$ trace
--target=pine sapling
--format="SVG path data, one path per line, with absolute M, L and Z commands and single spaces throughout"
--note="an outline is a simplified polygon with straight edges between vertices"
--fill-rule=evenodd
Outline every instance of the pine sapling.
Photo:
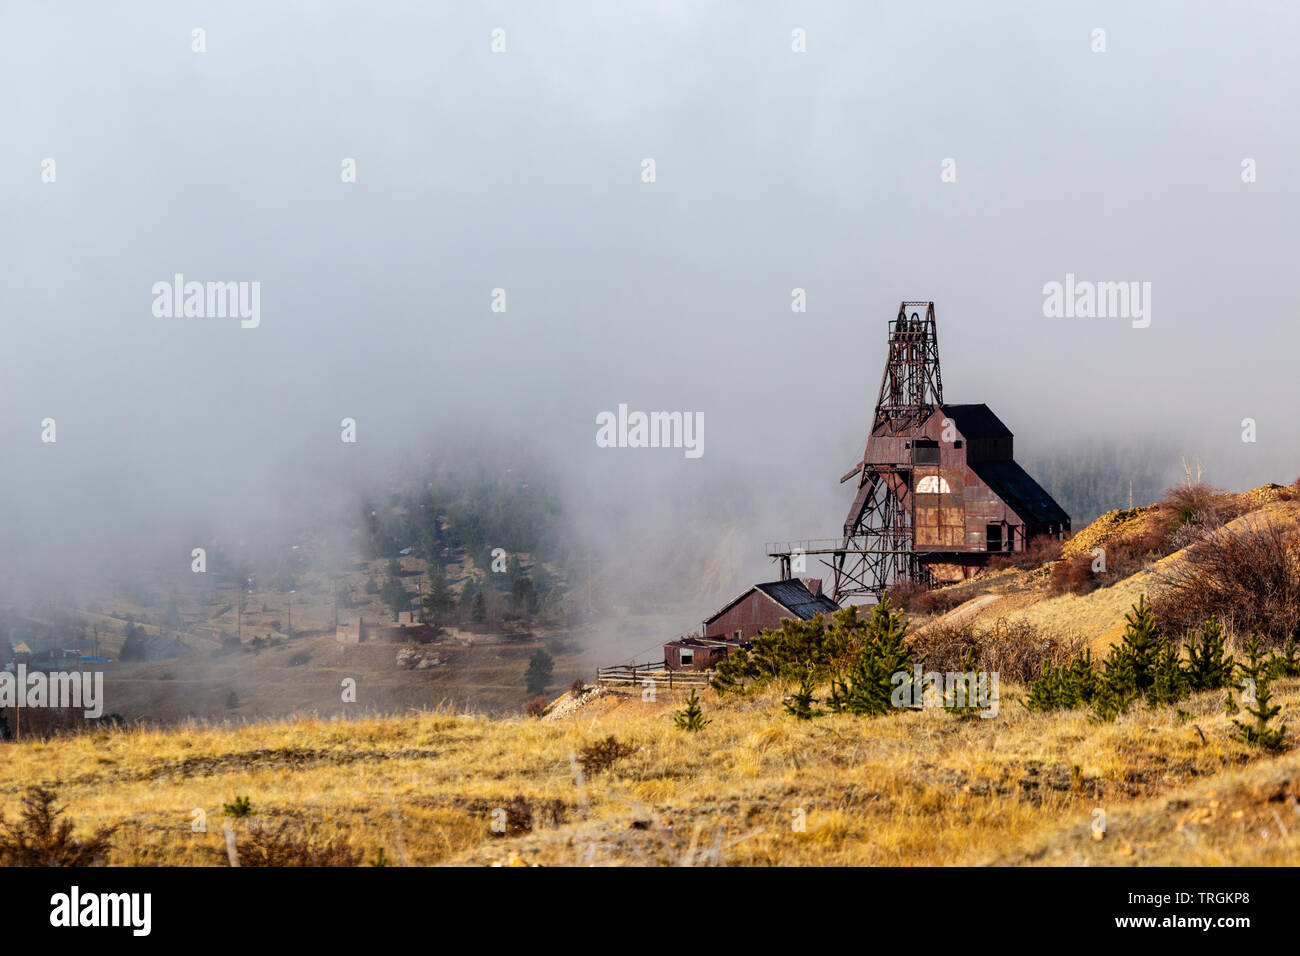
M 1259 639 L 1252 636 L 1246 646 L 1247 661 L 1239 665 L 1243 680 L 1243 701 L 1246 713 L 1254 718 L 1253 724 L 1234 719 L 1237 737 L 1244 742 L 1263 749 L 1275 752 L 1283 749 L 1287 725 L 1270 726 L 1270 722 L 1281 712 L 1281 705 L 1272 703 L 1271 681 L 1268 662 L 1262 659 Z
M 1154 673 L 1164 642 L 1159 634 L 1152 609 L 1145 601 L 1145 595 L 1140 595 L 1138 604 L 1126 615 L 1126 628 L 1119 648 L 1131 660 L 1134 689 L 1143 693 L 1154 683 L 1155 677 Z
M 1038 677 L 1031 681 L 1028 686 L 1028 695 L 1020 701 L 1026 709 L 1036 712 L 1049 712 L 1059 709 L 1063 706 L 1062 679 L 1059 671 L 1048 660 L 1044 660 Z
M 1225 633 L 1217 617 L 1211 616 L 1205 623 L 1196 639 L 1188 644 L 1187 675 L 1191 691 L 1211 690 L 1231 686 L 1235 660 L 1225 652 Z
M 848 670 L 844 708 L 858 715 L 877 716 L 893 713 L 896 709 L 893 704 L 895 690 L 906 690 L 911 681 L 913 661 L 905 639 L 907 628 L 901 614 L 893 612 L 886 595 L 875 606 L 866 630 L 866 635 L 853 666 Z M 902 674 L 903 688 L 895 678 L 896 674 Z
M 796 718 L 802 720 L 809 720 L 824 714 L 822 710 L 815 708 L 816 700 L 814 696 L 814 687 L 812 673 L 806 673 L 801 677 L 798 689 L 783 702 L 787 712 Z
M 674 713 L 674 722 L 678 728 L 688 732 L 696 732 L 702 730 L 712 720 L 705 719 L 694 688 L 692 689 L 685 701 L 685 709 Z
M 1104 722 L 1112 722 L 1127 711 L 1140 695 L 1137 685 L 1133 657 L 1120 648 L 1113 648 L 1107 659 L 1103 662 L 1102 671 L 1092 703 L 1095 719 Z
M 1300 659 L 1297 655 L 1297 644 L 1295 635 L 1291 635 L 1287 639 L 1280 655 L 1275 652 L 1270 655 L 1267 666 L 1268 675 L 1272 679 L 1279 679 L 1300 676 Z
M 1149 707 L 1172 704 L 1184 699 L 1190 694 L 1190 683 L 1182 665 L 1177 647 L 1168 643 L 1158 654 L 1153 675 L 1153 683 L 1147 691 L 1146 699 Z

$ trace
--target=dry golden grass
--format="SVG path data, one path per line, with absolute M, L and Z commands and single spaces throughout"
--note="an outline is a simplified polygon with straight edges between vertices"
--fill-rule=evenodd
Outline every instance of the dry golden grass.
M 776 690 L 737 700 L 703 695 L 711 725 L 689 735 L 672 726 L 676 695 L 648 704 L 631 692 L 600 697 L 600 706 L 561 721 L 499 720 L 441 714 L 355 721 L 306 719 L 231 728 L 110 732 L 5 745 L 0 791 L 11 818 L 27 785 L 54 787 L 81 831 L 120 823 L 109 864 L 211 865 L 224 844 L 221 806 L 247 794 L 257 815 L 231 823 L 235 830 L 290 820 L 321 841 L 342 834 L 370 860 L 379 846 L 398 865 L 516 862 L 545 864 L 926 865 L 993 863 L 1300 863 L 1300 752 L 1264 759 L 1230 738 L 1219 692 L 1185 701 L 1185 720 L 1174 709 L 1138 710 L 1113 725 L 1092 725 L 1085 714 L 1029 714 L 1015 700 L 1017 690 L 1004 684 L 999 717 L 961 720 L 942 712 L 907 713 L 877 720 L 834 715 L 803 723 L 784 714 Z M 562 805 L 562 821 L 521 835 L 495 836 L 492 813 L 516 798 Z M 612 734 L 638 748 L 608 771 L 581 780 L 572 757 L 582 746 Z M 1300 725 L 1300 681 L 1276 684 L 1293 736 Z M 1107 814 L 1106 837 L 1094 841 L 1091 826 L 1097 809 Z M 192 830 L 195 808 L 206 810 L 206 833 Z

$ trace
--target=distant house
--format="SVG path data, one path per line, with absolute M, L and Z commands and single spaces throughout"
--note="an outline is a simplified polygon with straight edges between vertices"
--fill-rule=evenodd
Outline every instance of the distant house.
M 841 608 L 822 592 L 822 580 L 814 578 L 792 579 L 755 585 L 742 593 L 703 622 L 702 637 L 681 638 L 664 645 L 665 666 L 671 670 L 708 670 L 763 631 L 779 628 L 783 619 L 811 620 L 818 614 L 828 615 Z
M 355 621 L 347 622 L 339 621 L 336 630 L 336 641 L 341 644 L 357 644 L 366 642 L 368 638 L 367 628 L 363 618 L 359 618 Z
M 437 629 L 430 625 L 415 621 L 368 624 L 360 616 L 357 620 L 348 622 L 340 621 L 336 629 L 336 641 L 340 644 L 356 644 L 372 642 L 397 642 L 412 641 L 423 642 L 433 639 L 437 633 Z

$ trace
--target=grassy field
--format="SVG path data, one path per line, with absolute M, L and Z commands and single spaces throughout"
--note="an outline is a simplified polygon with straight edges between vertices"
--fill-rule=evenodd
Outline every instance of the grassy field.
M 55 789 L 80 831 L 117 824 L 110 865 L 226 865 L 224 826 L 230 824 L 239 846 L 250 829 L 285 822 L 317 843 L 340 836 L 370 859 L 379 847 L 397 865 L 461 864 L 930 865 L 963 864 L 1294 864 L 1300 861 L 1300 751 L 1265 758 L 1231 738 L 1220 691 L 1193 697 L 1182 708 L 1141 709 L 1108 726 L 1090 723 L 1085 713 L 1032 715 L 1016 702 L 1017 689 L 1004 684 L 998 717 L 959 719 L 937 710 L 873 719 L 834 715 L 803 723 L 784 714 L 777 691 L 721 700 L 703 695 L 709 725 L 696 735 L 677 730 L 670 717 L 681 702 L 665 692 L 650 704 L 631 692 L 604 692 L 562 720 L 492 719 L 446 713 L 382 719 L 303 719 L 246 726 L 114 731 L 5 745 L 0 783 L 6 815 L 13 820 L 23 788 L 36 783 Z M 574 757 L 584 746 L 611 734 L 637 749 L 602 773 L 581 774 Z M 1274 685 L 1294 734 L 1300 722 L 1300 681 Z M 255 815 L 232 821 L 221 812 L 236 795 L 248 795 Z M 531 831 L 515 825 L 524 807 L 535 818 Z M 496 836 L 491 823 L 504 817 L 512 832 Z
M 724 698 L 703 694 L 708 726 L 691 734 L 673 726 L 681 695 L 663 691 L 649 703 L 632 689 L 561 697 L 544 719 L 522 717 L 522 676 L 532 652 L 546 642 L 557 652 L 553 688 L 634 652 L 655 656 L 679 614 L 632 614 L 511 646 L 424 645 L 442 663 L 426 671 L 402 670 L 395 661 L 397 645 L 338 646 L 329 632 L 299 636 L 259 652 L 114 666 L 106 686 L 110 709 L 156 720 L 199 714 L 232 722 L 194 721 L 164 729 L 99 730 L 1 745 L 0 800 L 10 821 L 31 784 L 55 790 L 81 833 L 115 825 L 109 864 L 228 865 L 231 842 L 253 860 L 260 833 L 283 826 L 315 847 L 342 840 L 365 861 L 380 850 L 395 864 L 732 865 L 1296 865 L 1300 860 L 1300 679 L 1277 680 L 1273 691 L 1290 731 L 1282 754 L 1266 755 L 1236 740 L 1219 690 L 1153 711 L 1140 705 L 1112 724 L 1095 724 L 1087 711 L 1030 714 L 1017 700 L 1024 691 L 1003 674 L 1000 712 L 990 720 L 925 709 L 874 719 L 835 714 L 800 722 L 784 712 L 780 687 Z M 1119 637 L 1127 610 L 1186 552 L 1179 551 L 1088 594 L 1055 594 L 1049 587 L 1050 566 L 1003 570 L 951 588 L 951 610 L 913 619 L 917 636 L 957 627 L 957 639 L 996 624 L 1023 626 L 1038 649 L 1050 638 L 1090 646 L 1099 657 Z M 1300 526 L 1300 504 L 1270 486 L 1248 493 L 1254 516 Z M 613 735 L 629 752 L 606 770 L 583 771 L 582 750 Z M 1114 523 L 1103 520 L 1082 534 L 1085 544 L 1105 543 Z M 222 809 L 240 795 L 251 799 L 253 815 L 232 819 Z M 338 688 L 346 677 L 357 679 L 357 703 L 343 703 Z M 1229 646 L 1241 658 L 1240 634 Z M 287 712 L 325 715 L 285 719 Z

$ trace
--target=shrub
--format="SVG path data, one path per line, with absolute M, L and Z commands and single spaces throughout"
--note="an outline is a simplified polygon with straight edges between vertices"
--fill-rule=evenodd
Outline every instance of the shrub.
M 1100 582 L 1092 570 L 1093 558 L 1089 555 L 1082 555 L 1056 562 L 1052 567 L 1049 580 L 1049 593 L 1054 595 L 1066 593 L 1075 594 L 1087 593 L 1097 587 Z
M 1056 537 L 1049 535 L 1038 535 L 1030 539 L 1025 549 L 1021 551 L 1000 553 L 988 560 L 987 568 L 995 571 L 1007 568 L 1030 569 L 1059 559 L 1064 542 Z
M 1225 494 L 1222 490 L 1203 483 L 1176 486 L 1167 490 L 1159 503 L 1156 523 L 1161 534 L 1177 546 L 1186 546 L 1176 543 L 1181 531 L 1184 538 L 1190 541 L 1209 533 L 1238 516 L 1241 512 L 1231 496 Z
M 295 832 L 287 819 L 276 828 L 262 827 L 250 828 L 236 844 L 236 856 L 241 867 L 356 867 L 361 861 L 365 851 L 353 848 L 342 835 L 325 842 L 314 843 L 306 833 Z M 214 851 L 226 859 L 226 850 Z
M 981 678 L 976 672 L 975 652 L 973 646 L 968 648 L 962 660 L 960 673 L 964 675 L 963 684 L 946 689 L 943 696 L 942 705 L 945 710 L 957 717 L 962 718 L 974 717 L 979 713 L 981 708 L 977 706 L 977 701 L 984 699 L 988 692 L 987 684 L 982 684 Z M 971 683 L 972 677 L 976 683 Z
M 944 614 L 981 593 L 970 589 L 944 588 L 932 588 L 920 582 L 900 581 L 890 586 L 887 595 L 892 605 L 900 610 L 911 613 L 930 615 Z
M 89 866 L 102 861 L 111 848 L 110 839 L 117 827 L 102 827 L 85 839 L 79 840 L 73 836 L 74 824 L 63 815 L 66 807 L 55 807 L 56 793 L 41 787 L 28 788 L 22 800 L 22 807 L 18 821 L 0 820 L 0 865 L 9 866 L 72 867 Z
M 1014 682 L 1027 684 L 1039 677 L 1045 663 L 1057 664 L 1068 660 L 1079 644 L 1077 639 L 1065 639 L 1043 635 L 1027 622 L 1012 622 L 999 618 L 989 627 L 980 629 L 972 622 L 931 625 L 911 641 L 914 656 L 924 659 L 928 668 L 944 672 L 962 670 L 961 664 L 968 649 L 972 649 L 978 667 Z
M 634 753 L 636 749 L 632 744 L 620 741 L 612 734 L 604 739 L 583 747 L 579 752 L 578 761 L 584 774 L 589 776 L 608 769 L 616 762 Z
M 567 815 L 567 806 L 559 799 L 543 800 L 536 803 L 521 795 L 516 795 L 504 808 L 504 829 L 493 827 L 491 832 L 494 837 L 515 836 L 531 832 L 540 824 L 555 826 L 563 824 Z
M 538 718 L 543 716 L 550 702 L 548 698 L 544 695 L 540 695 L 532 698 L 528 701 L 525 707 L 526 716 Z
M 1156 560 L 1176 550 L 1156 521 L 1138 533 L 1127 535 L 1107 543 L 1104 547 L 1106 570 L 1096 574 L 1098 587 L 1105 587 L 1124 579 L 1144 569 L 1149 562 Z
M 1252 632 L 1261 636 L 1265 646 L 1280 644 L 1285 636 L 1295 634 L 1300 623 L 1300 562 L 1292 551 L 1287 533 L 1278 522 L 1250 522 L 1241 528 L 1225 529 L 1186 550 L 1182 562 L 1161 574 L 1153 606 L 1159 622 L 1170 631 L 1186 633 L 1215 613 L 1226 619 L 1237 632 Z

